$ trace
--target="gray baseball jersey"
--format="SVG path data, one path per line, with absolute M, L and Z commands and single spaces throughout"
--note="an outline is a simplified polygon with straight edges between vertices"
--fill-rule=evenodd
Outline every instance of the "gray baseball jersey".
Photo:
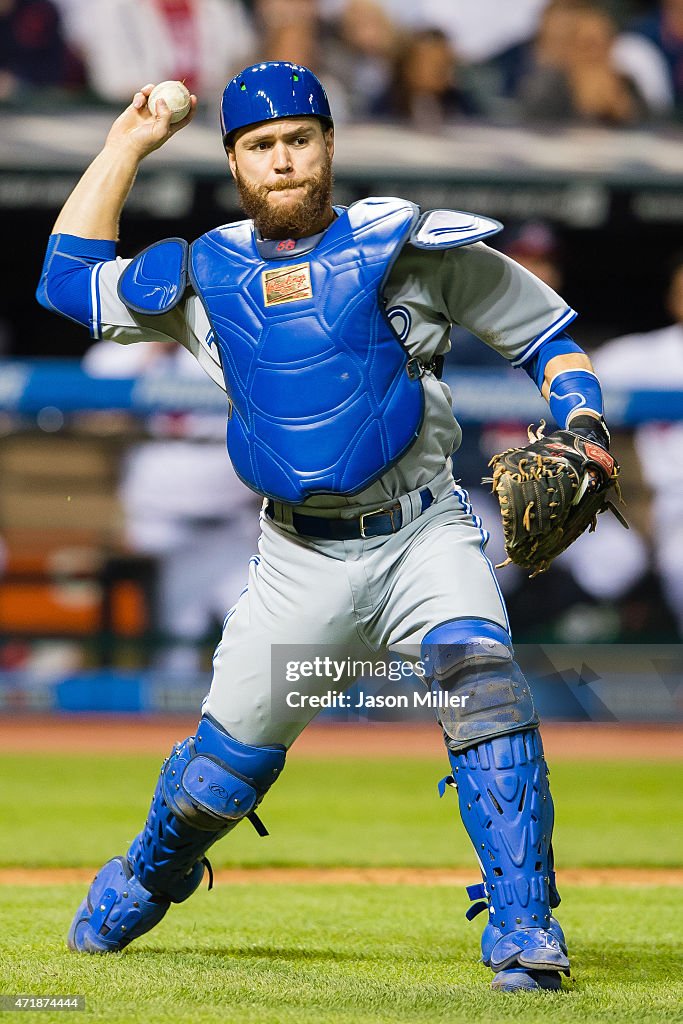
M 480 241 L 471 245 L 434 252 L 405 246 L 390 275 L 384 291 L 388 316 L 410 354 L 427 363 L 450 348 L 449 335 L 453 322 L 467 328 L 515 365 L 525 360 L 548 337 L 562 330 L 577 315 L 555 292 L 521 266 Z M 346 507 L 355 515 L 360 507 L 375 508 L 383 502 L 428 484 L 442 471 L 461 441 L 461 430 L 454 417 L 450 389 L 429 373 L 423 379 L 426 401 L 425 419 L 418 440 L 395 466 L 361 493 L 348 497 L 336 495 L 314 495 L 306 501 L 306 510 L 334 510 L 334 515 Z M 226 387 L 215 346 L 210 345 L 211 327 L 199 297 L 192 295 L 167 315 L 148 316 L 131 313 L 117 295 L 118 278 L 130 261 L 119 259 L 102 265 L 93 275 L 93 308 L 100 312 L 93 334 L 124 343 L 145 340 L 179 341 L 190 351 L 209 375 L 222 389 Z
M 509 628 L 505 607 L 485 547 L 488 538 L 465 493 L 453 480 L 450 455 L 462 441 L 449 388 L 428 371 L 424 376 L 425 414 L 418 439 L 393 467 L 363 491 L 352 496 L 314 495 L 303 506 L 308 514 L 349 517 L 399 499 L 407 526 L 387 537 L 341 541 L 301 538 L 291 526 L 291 506 L 275 504 L 275 522 L 263 517 L 259 554 L 250 560 L 248 585 L 228 615 L 215 657 L 212 686 L 204 706 L 236 739 L 253 744 L 282 743 L 289 746 L 316 712 L 312 707 L 293 715 L 285 697 L 292 686 L 271 670 L 271 644 L 340 645 L 352 654 L 387 648 L 412 657 L 426 632 L 440 622 L 456 618 L 483 618 Z M 563 330 L 577 314 L 552 290 L 508 257 L 481 242 L 432 252 L 405 245 L 383 289 L 387 315 L 409 353 L 426 363 L 448 351 L 452 323 L 463 325 L 515 365 L 524 361 L 547 339 Z M 176 341 L 185 346 L 219 387 L 227 388 L 211 337 L 211 326 L 199 298 L 192 293 L 169 314 L 153 316 L 131 313 L 118 297 L 117 282 L 129 261 L 119 259 L 99 265 L 92 273 L 93 335 L 125 343 L 146 340 Z M 329 687 L 329 679 L 309 677 L 296 686 L 313 694 Z M 428 485 L 436 501 L 420 515 L 419 490 Z

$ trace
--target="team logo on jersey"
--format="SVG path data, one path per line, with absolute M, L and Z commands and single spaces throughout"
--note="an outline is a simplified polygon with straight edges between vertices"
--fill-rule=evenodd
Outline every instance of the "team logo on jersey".
M 387 309 L 387 316 L 392 328 L 399 338 L 400 341 L 405 341 L 410 332 L 412 321 L 410 311 L 404 306 L 398 304 Z
M 310 263 L 304 263 L 293 266 L 264 270 L 262 276 L 265 306 L 269 306 L 307 299 L 312 297 L 312 290 L 310 272 Z

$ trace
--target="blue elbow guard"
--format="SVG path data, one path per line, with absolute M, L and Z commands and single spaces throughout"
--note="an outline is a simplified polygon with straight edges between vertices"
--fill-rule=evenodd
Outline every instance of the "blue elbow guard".
M 39 284 L 36 293 L 37 300 L 44 308 L 62 315 L 84 326 L 90 326 L 92 319 L 92 300 L 91 277 L 93 268 L 104 262 L 115 259 L 116 253 L 116 243 L 111 240 L 88 239 L 66 234 L 52 234 L 49 240 Z
M 595 412 L 601 418 L 603 414 L 603 399 L 600 383 L 594 373 L 585 369 L 576 369 L 566 370 L 556 375 L 551 382 L 548 402 L 552 415 L 561 428 L 566 427 L 571 415 L 579 410 Z

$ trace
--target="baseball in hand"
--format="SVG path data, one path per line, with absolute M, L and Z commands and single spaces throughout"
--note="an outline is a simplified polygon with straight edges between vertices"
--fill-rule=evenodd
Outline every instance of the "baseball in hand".
M 171 112 L 171 123 L 179 122 L 187 116 L 191 108 L 191 97 L 189 91 L 181 81 L 164 81 L 155 86 L 148 98 L 148 108 L 152 114 L 156 116 L 156 103 L 159 98 L 163 99 Z

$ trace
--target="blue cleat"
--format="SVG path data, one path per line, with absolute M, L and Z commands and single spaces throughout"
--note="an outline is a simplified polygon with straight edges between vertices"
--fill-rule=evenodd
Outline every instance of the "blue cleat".
M 546 928 L 522 928 L 502 933 L 498 927 L 490 923 L 486 927 L 482 936 L 482 958 L 485 965 L 491 967 L 494 972 L 500 972 L 516 966 L 533 971 L 554 971 L 568 973 L 570 967 L 564 935 L 558 921 L 551 916 Z
M 152 895 L 131 872 L 125 858 L 117 857 L 107 862 L 100 870 L 92 882 L 86 898 L 79 907 L 73 920 L 67 938 L 68 947 L 74 951 L 94 954 L 116 952 L 125 948 L 129 943 L 154 927 L 164 916 L 170 905 L 170 900 Z
M 532 991 L 561 991 L 561 979 L 559 973 L 530 970 L 519 968 L 512 968 L 497 972 L 491 984 L 491 988 L 497 991 L 509 992 Z

